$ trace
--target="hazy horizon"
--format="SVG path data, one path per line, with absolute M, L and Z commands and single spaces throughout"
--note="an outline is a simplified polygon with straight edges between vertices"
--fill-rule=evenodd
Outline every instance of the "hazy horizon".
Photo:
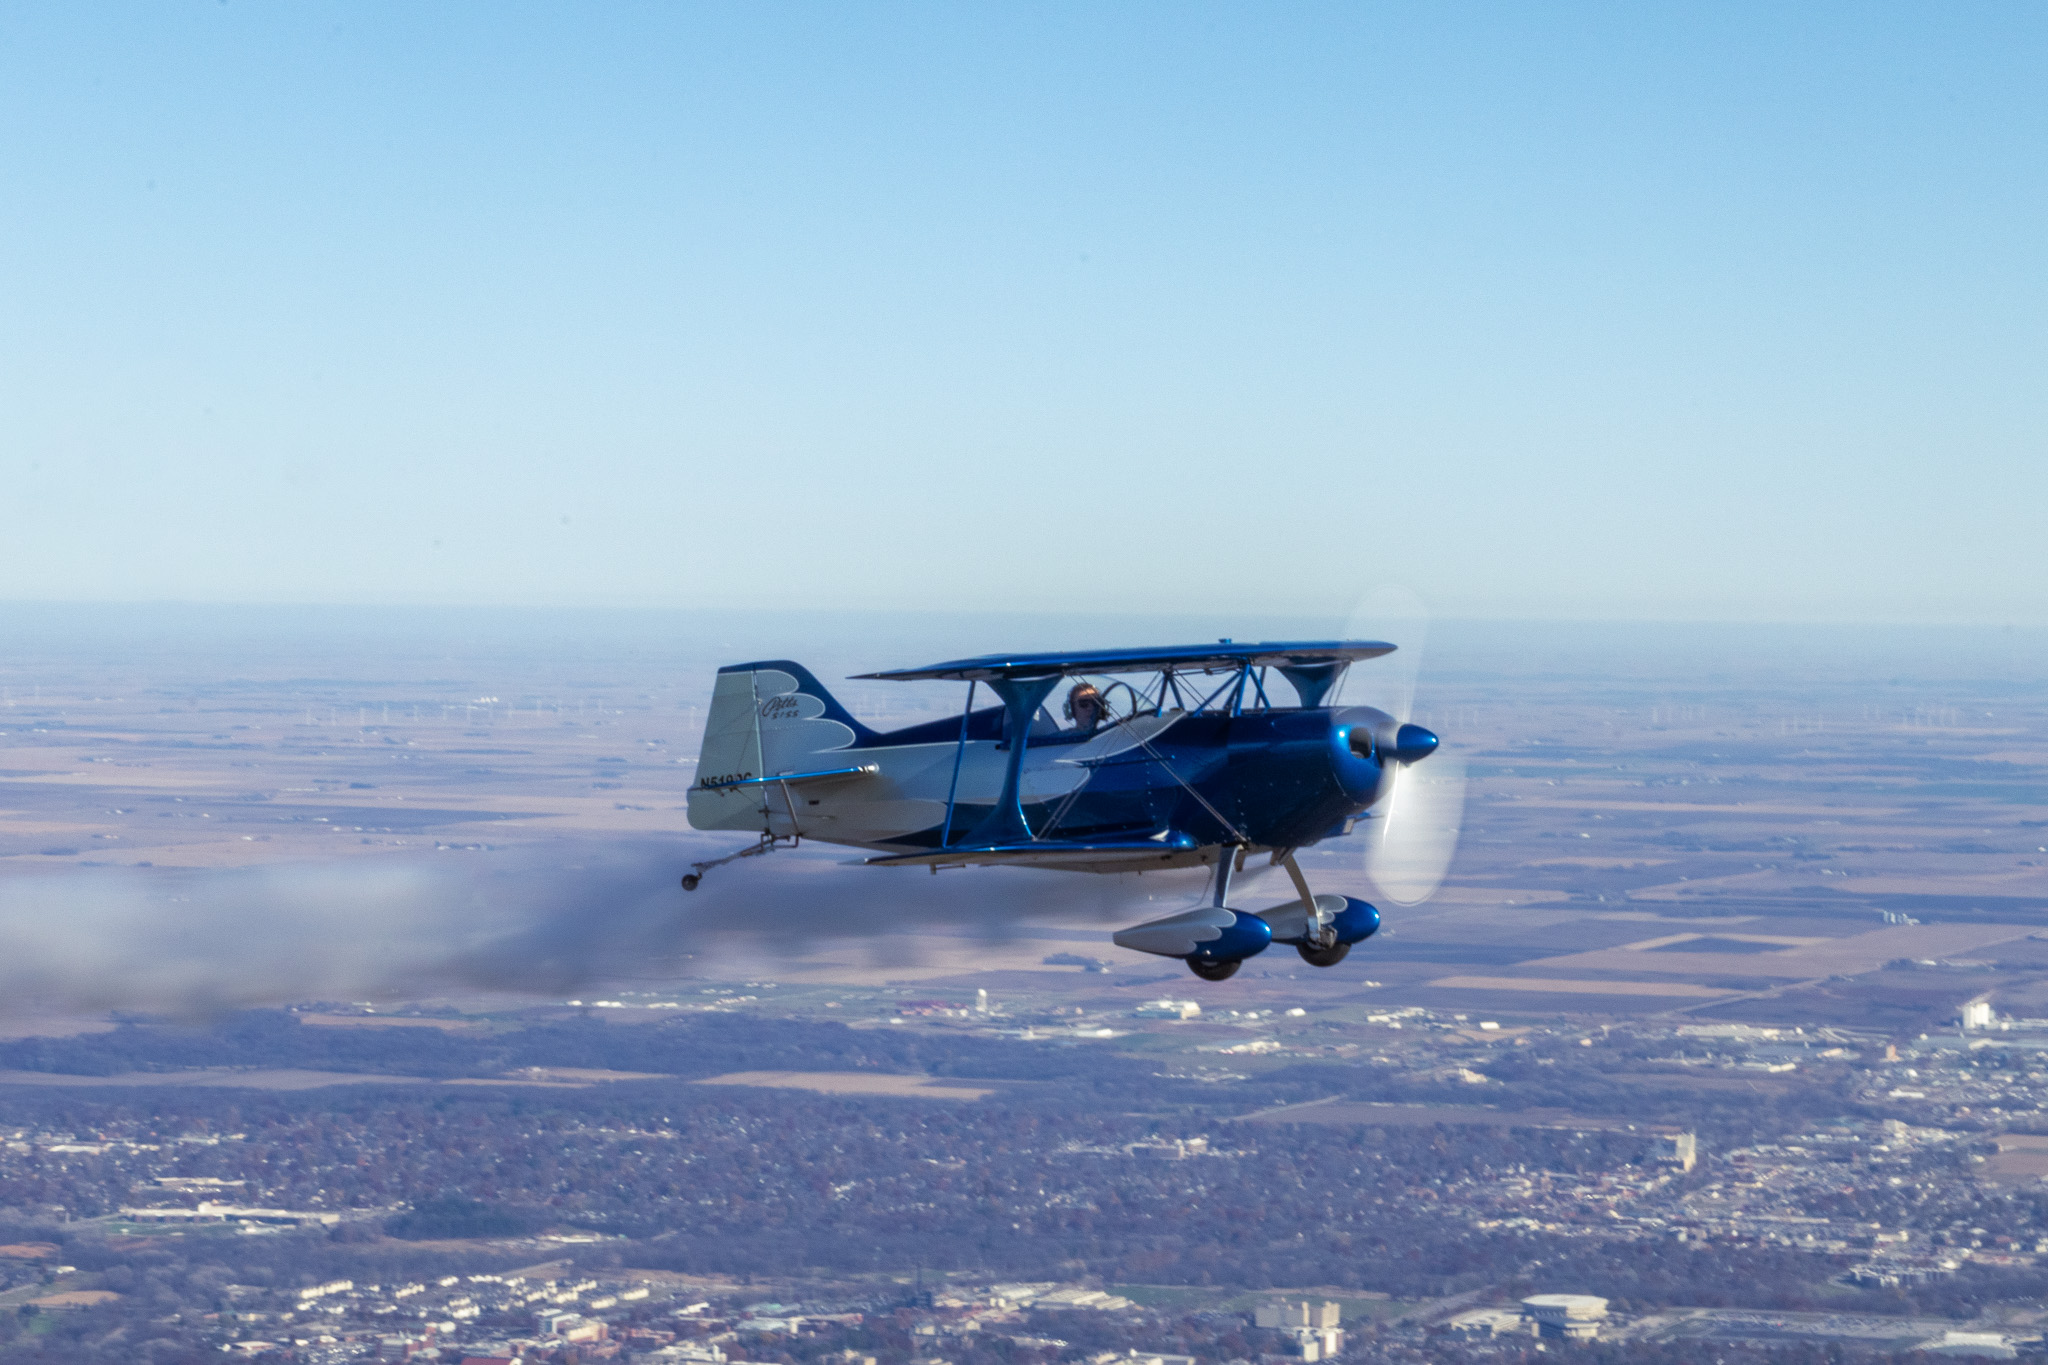
M 1713 687 L 1821 683 L 1838 690 L 1867 686 L 1875 695 L 1900 682 L 2032 685 L 2048 667 L 2048 628 L 2011 626 L 1746 622 L 1550 621 L 1434 618 L 1415 640 L 1410 623 L 1353 621 L 1346 613 L 887 610 L 143 603 L 0 603 L 0 678 L 17 702 L 39 669 L 167 669 L 182 677 L 231 677 L 259 667 L 266 675 L 433 676 L 516 674 L 541 666 L 555 671 L 615 658 L 673 670 L 678 684 L 707 684 L 715 666 L 758 658 L 795 657 L 835 685 L 853 673 L 998 652 L 1190 643 L 1216 639 L 1390 638 L 1420 650 L 1425 695 L 1432 680 L 1477 685 L 1535 675 L 1641 676 Z M 903 685 L 866 684 L 893 696 Z

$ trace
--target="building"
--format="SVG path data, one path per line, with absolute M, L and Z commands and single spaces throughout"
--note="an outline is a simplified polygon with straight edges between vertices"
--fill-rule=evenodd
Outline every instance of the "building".
M 1288 1332 L 1295 1345 L 1296 1352 L 1304 1361 L 1313 1362 L 1330 1359 L 1341 1353 L 1344 1345 L 1344 1333 L 1340 1327 L 1297 1327 Z
M 1337 1328 L 1341 1322 L 1341 1304 L 1330 1300 L 1314 1306 L 1307 1300 L 1296 1302 L 1281 1300 L 1262 1303 L 1255 1308 L 1255 1325 L 1261 1328 L 1287 1330 L 1298 1328 Z
M 567 1337 L 587 1321 L 581 1312 L 569 1309 L 543 1311 L 535 1314 L 535 1329 L 540 1335 Z
M 1688 1131 L 1658 1134 L 1656 1151 L 1653 1159 L 1657 1164 L 1675 1166 L 1682 1172 L 1691 1172 L 1697 1163 L 1697 1141 L 1695 1133 Z
M 1208 1140 L 1200 1136 L 1186 1139 L 1165 1139 L 1127 1144 L 1125 1150 L 1132 1155 L 1143 1159 L 1160 1160 L 1180 1160 L 1206 1154 L 1208 1150 Z
M 1521 1304 L 1523 1314 L 1535 1327 L 1540 1337 L 1579 1340 L 1590 1340 L 1598 1337 L 1600 1328 L 1606 1319 L 1608 1300 L 1603 1297 L 1577 1294 L 1541 1294 L 1522 1299 Z
M 1907 1260 L 1888 1257 L 1853 1267 L 1843 1277 L 1848 1283 L 1871 1288 L 1887 1288 L 1925 1284 L 1955 1274 L 1959 1262 L 1950 1259 L 1934 1260 Z
M 1531 1335 L 1535 1324 L 1521 1312 L 1507 1309 L 1478 1309 L 1461 1313 L 1449 1320 L 1446 1326 L 1452 1335 L 1466 1339 L 1487 1339 L 1506 1336 Z
M 1306 1300 L 1295 1302 L 1282 1300 L 1262 1303 L 1255 1308 L 1254 1322 L 1257 1327 L 1283 1332 L 1289 1339 L 1294 1352 L 1307 1362 L 1326 1360 L 1341 1353 L 1344 1343 L 1344 1333 L 1340 1326 L 1342 1309 L 1339 1303 L 1331 1301 L 1314 1304 Z
M 202 1200 L 195 1208 L 171 1206 L 124 1207 L 119 1210 L 120 1216 L 135 1221 L 166 1222 L 239 1222 L 278 1225 L 334 1225 L 342 1220 L 338 1212 L 289 1210 L 245 1207 Z
M 1960 1007 L 1959 1015 L 1962 1028 L 1966 1030 L 1987 1029 L 1991 1027 L 1995 1017 L 1989 1000 L 1980 998 L 1967 1002 Z
M 1201 1007 L 1198 1002 L 1191 1000 L 1160 999 L 1143 1003 L 1133 1011 L 1136 1018 L 1169 1018 L 1187 1020 L 1201 1016 Z

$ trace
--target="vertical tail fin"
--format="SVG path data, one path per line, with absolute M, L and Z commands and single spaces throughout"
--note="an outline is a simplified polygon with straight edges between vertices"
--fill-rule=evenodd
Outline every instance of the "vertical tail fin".
M 697 769 L 697 780 L 688 794 L 688 821 L 699 830 L 747 829 L 785 835 L 794 832 L 769 786 L 719 787 L 722 783 L 743 782 L 816 767 L 816 756 L 873 741 L 875 734 L 845 711 L 808 670 L 792 661 L 778 660 L 727 666 L 717 674 Z

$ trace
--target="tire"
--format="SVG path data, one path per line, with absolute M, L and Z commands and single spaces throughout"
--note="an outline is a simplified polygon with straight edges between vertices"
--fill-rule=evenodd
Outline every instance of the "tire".
M 698 887 L 701 875 L 693 873 L 683 875 L 681 879 L 681 887 L 686 891 L 694 891 Z
M 1332 967 L 1343 961 L 1349 953 L 1351 944 L 1337 943 L 1326 948 L 1316 947 L 1304 943 L 1297 945 L 1297 950 L 1301 958 L 1310 965 L 1321 968 Z
M 1189 958 L 1186 962 L 1191 971 L 1201 979 L 1212 982 L 1220 982 L 1226 980 L 1235 974 L 1241 966 L 1241 960 L 1218 960 Z

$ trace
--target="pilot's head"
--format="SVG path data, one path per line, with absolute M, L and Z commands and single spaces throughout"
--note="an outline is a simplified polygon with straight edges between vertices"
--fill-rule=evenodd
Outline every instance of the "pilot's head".
M 1070 690 L 1066 699 L 1065 708 L 1067 716 L 1082 730 L 1092 730 L 1101 724 L 1105 711 L 1101 694 L 1093 684 L 1086 682 L 1078 682 Z

